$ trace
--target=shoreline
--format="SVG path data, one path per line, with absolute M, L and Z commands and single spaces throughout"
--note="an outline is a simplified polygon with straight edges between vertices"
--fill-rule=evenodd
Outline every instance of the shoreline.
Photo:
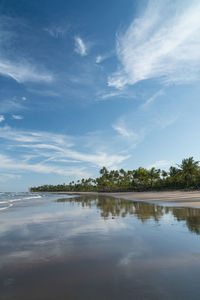
M 141 201 L 149 203 L 170 205 L 171 206 L 177 207 L 181 207 L 200 208 L 200 191 L 148 191 L 146 192 L 119 192 L 115 193 L 111 192 L 76 192 L 48 192 L 51 193 L 59 194 L 74 195 L 94 195 L 107 196 L 124 199 L 129 200 Z

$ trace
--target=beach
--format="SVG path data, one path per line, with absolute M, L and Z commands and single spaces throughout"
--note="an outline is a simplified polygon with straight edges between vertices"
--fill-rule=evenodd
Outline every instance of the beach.
M 112 197 L 124 199 L 131 200 L 143 201 L 151 203 L 158 203 L 162 204 L 167 203 L 173 206 L 182 206 L 187 207 L 200 208 L 200 191 L 183 191 L 177 190 L 179 191 L 157 191 L 135 192 L 128 192 L 108 193 L 86 192 L 60 192 L 57 194 L 86 195 L 101 195 L 110 196 Z
M 199 282 L 200 271 L 199 248 L 200 222 L 200 210 L 192 207 L 178 207 L 177 199 L 181 200 L 182 191 L 178 198 L 177 192 L 161 197 L 161 193 L 152 192 L 148 193 L 111 193 L 100 195 L 96 193 L 83 193 L 79 196 L 56 193 L 0 193 L 0 199 L 1 205 L 0 220 L 0 299 L 30 300 L 81 299 L 85 300 L 92 299 L 98 300 L 105 299 L 146 299 L 150 300 L 159 299 L 200 299 Z M 141 199 L 131 201 L 131 197 L 137 197 Z M 172 205 L 168 202 L 159 202 L 172 199 Z M 183 199 L 194 201 L 190 196 Z M 173 197 L 177 197 L 175 203 Z M 152 201 L 157 203 L 148 203 Z

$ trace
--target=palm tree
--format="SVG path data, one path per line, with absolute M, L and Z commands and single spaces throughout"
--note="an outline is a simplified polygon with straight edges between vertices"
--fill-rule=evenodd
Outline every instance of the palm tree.
M 138 190 L 143 190 L 147 188 L 160 188 L 164 187 L 175 188 L 187 188 L 192 186 L 198 188 L 197 182 L 200 182 L 200 171 L 199 162 L 195 161 L 193 157 L 186 158 L 188 159 L 183 159 L 181 165 L 180 163 L 179 168 L 172 166 L 170 167 L 169 172 L 163 170 L 162 173 L 159 169 L 151 168 L 150 170 L 140 167 L 138 169 L 134 170 L 125 171 L 124 169 L 116 170 L 112 170 L 108 171 L 106 167 L 103 167 L 100 171 L 100 176 L 95 179 L 90 178 L 86 179 L 82 178 L 76 182 L 72 181 L 67 185 L 63 184 L 55 185 L 46 185 L 35 187 L 30 188 L 30 191 L 89 191 L 119 191 Z
M 161 174 L 164 179 L 168 176 L 168 172 L 164 170 L 162 170 Z
M 148 171 L 148 175 L 150 180 L 150 184 L 151 190 L 153 185 L 154 180 L 156 180 L 160 178 L 160 169 L 155 169 L 155 167 L 153 167 L 149 170 Z
M 99 171 L 101 175 L 107 177 L 108 173 L 108 171 L 106 167 L 102 167 L 104 168 L 100 169 L 100 171 Z
M 148 183 L 148 179 L 149 175 L 147 170 L 144 168 L 140 167 L 134 171 L 134 179 L 138 187 L 141 188 L 141 187 L 144 188 L 146 187 Z
M 193 157 L 190 157 L 186 159 L 183 159 L 181 165 L 178 165 L 180 169 L 181 174 L 186 184 L 187 189 L 191 183 L 195 183 L 196 186 L 195 178 L 199 173 L 199 161 L 195 161 Z
M 173 166 L 171 166 L 169 170 L 169 176 L 168 180 L 169 186 L 174 186 L 172 187 L 177 188 L 177 184 L 179 183 L 180 185 L 181 181 L 180 183 L 181 179 L 180 181 L 181 177 L 181 170 Z

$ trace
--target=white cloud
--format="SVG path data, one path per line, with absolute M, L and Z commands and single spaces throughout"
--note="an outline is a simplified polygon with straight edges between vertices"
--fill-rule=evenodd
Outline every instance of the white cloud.
M 30 82 L 51 82 L 53 79 L 53 75 L 48 71 L 42 69 L 38 63 L 32 63 L 32 58 L 28 58 L 24 55 L 23 48 L 17 55 L 15 44 L 16 40 L 19 45 L 21 36 L 20 36 L 19 32 L 27 27 L 28 25 L 24 23 L 22 19 L 9 17 L 0 15 L 0 75 L 12 78 L 19 83 Z M 18 28 L 18 30 L 15 29 Z
M 104 55 L 98 55 L 96 58 L 96 64 L 100 64 L 101 63 L 105 60 L 111 57 L 112 55 L 113 57 L 114 51 L 110 51 L 109 53 L 105 53 Z
M 7 139 L 5 140 L 15 141 L 23 143 L 39 143 L 43 144 L 45 142 L 49 143 L 49 141 L 55 145 L 53 146 L 61 144 L 60 145 L 66 144 L 64 145 L 70 147 L 74 145 L 70 142 L 70 137 L 65 135 L 54 134 L 46 132 L 42 132 L 26 131 L 15 130 L 8 126 L 3 126 L 5 127 L 0 127 L 0 138 Z
M 19 179 L 22 177 L 20 175 L 16 174 L 1 173 L 0 174 L 0 182 L 5 182 L 9 180 L 15 179 Z
M 129 98 L 129 100 L 131 96 L 131 98 L 135 98 L 135 92 L 130 89 L 122 90 L 116 90 L 116 89 L 112 91 L 106 91 L 108 90 L 101 91 L 97 93 L 97 101 L 101 100 L 105 100 L 113 98 Z
M 2 115 L 0 115 L 0 123 L 4 121 L 5 119 L 6 118 Z
M 11 62 L 7 60 L 0 58 L 0 74 L 4 76 L 9 77 L 15 80 L 19 83 L 28 82 L 49 82 L 53 81 L 53 76 L 51 73 L 47 72 L 43 72 L 39 70 L 33 65 L 30 64 L 25 61 L 19 63 Z
M 200 2 L 196 0 L 186 1 L 182 1 L 176 0 L 172 2 L 168 0 L 162 1 L 150 0 L 148 5 L 142 16 L 133 20 L 126 32 L 118 35 L 117 42 L 117 54 L 120 64 L 118 70 L 108 78 L 108 85 L 121 89 L 127 85 L 133 85 L 139 81 L 153 78 L 161 80 L 164 84 L 190 82 L 199 78 L 200 64 Z
M 104 59 L 104 57 L 100 55 L 99 54 L 96 58 L 96 62 L 97 64 L 101 63 Z
M 4 243 L 7 247 L 8 251 L 1 253 L 1 259 L 0 266 L 1 270 L 5 265 L 13 265 L 17 258 L 19 264 L 22 263 L 24 264 L 30 262 L 30 256 L 32 262 L 42 263 L 48 260 L 49 257 L 57 258 L 58 257 L 62 257 L 67 254 L 69 258 L 74 250 L 72 246 L 67 248 L 58 246 L 58 238 L 55 233 L 57 231 L 62 232 L 62 240 L 67 240 L 74 239 L 89 233 L 96 232 L 101 232 L 102 235 L 110 235 L 121 230 L 134 229 L 124 222 L 123 218 L 120 218 L 114 223 L 111 217 L 106 219 L 106 223 L 103 218 L 97 218 L 89 207 L 84 207 L 84 209 L 78 206 L 74 209 L 67 209 L 68 206 L 64 207 L 60 202 L 60 209 L 53 212 L 45 212 L 34 210 L 32 210 L 31 214 L 25 214 L 22 219 L 21 214 L 13 214 L 12 218 L 7 218 L 5 217 L 0 227 L 0 237 L 3 242 L 2 238 L 8 236 L 12 231 L 18 233 L 18 237 L 16 240 L 15 248 L 13 250 L 11 239 L 4 240 Z M 30 237 L 33 224 L 38 224 L 42 228 L 45 224 L 55 224 L 58 219 L 63 221 L 57 223 L 56 231 L 54 232 L 55 226 L 52 232 L 52 226 L 48 227 L 51 233 L 44 236 L 42 232 L 32 244 L 34 246 L 27 250 L 23 250 L 22 247 L 18 247 L 25 236 Z M 70 223 L 70 230 L 66 230 L 66 226 Z M 83 224 L 82 220 L 87 218 L 87 221 Z
M 162 169 L 167 170 L 175 163 L 172 161 L 162 160 L 158 160 L 160 161 L 157 161 L 154 163 L 148 166 L 147 169 L 150 169 L 154 167 L 157 169 Z
M 19 115 L 12 115 L 12 118 L 16 120 L 20 120 L 23 119 L 23 116 Z
M 5 170 L 21 170 L 25 171 L 27 170 L 40 173 L 53 173 L 63 175 L 69 174 L 81 177 L 81 175 L 86 174 L 83 164 L 91 167 L 95 166 L 100 167 L 105 166 L 109 168 L 113 168 L 129 157 L 121 154 L 113 153 L 109 154 L 102 150 L 94 151 L 91 150 L 87 151 L 78 151 L 74 148 L 80 139 L 79 137 L 75 138 L 69 136 L 49 133 L 47 132 L 30 132 L 15 130 L 7 126 L 4 127 L 0 127 L 0 137 L 9 148 L 10 149 L 19 149 L 17 153 L 22 153 L 21 156 L 13 158 L 2 154 L 0 158 L 0 168 Z M 74 168 L 74 164 L 79 165 Z
M 96 58 L 96 63 L 99 64 L 103 62 L 103 61 L 107 59 L 112 55 L 108 54 L 110 55 L 98 55 Z
M 104 100 L 115 97 L 120 97 L 121 95 L 121 93 L 117 91 L 113 92 L 111 92 L 105 93 L 100 96 L 102 100 L 103 99 Z
M 24 95 L 22 98 L 23 101 L 26 101 L 27 99 Z
M 64 161 L 67 157 L 67 161 L 68 163 L 71 159 L 71 162 L 77 161 L 76 162 L 80 163 L 82 162 L 91 164 L 94 166 L 102 167 L 103 166 L 110 168 L 119 164 L 129 157 L 128 156 L 113 154 L 110 155 L 104 152 L 89 153 L 85 153 L 77 151 L 73 149 L 67 149 L 67 145 L 63 145 L 62 147 L 58 147 L 50 144 L 28 144 L 26 145 L 20 145 L 25 148 L 36 149 L 36 150 L 40 149 L 44 149 L 53 151 L 53 153 L 51 152 L 47 152 L 46 151 L 45 156 L 49 157 L 48 161 Z M 41 152 L 41 156 L 44 155 Z
M 75 52 L 81 55 L 82 56 L 86 56 L 87 54 L 87 48 L 85 44 L 81 38 L 77 36 L 75 38 Z
M 13 159 L 12 157 L 5 155 L 0 154 L 0 166 L 1 170 L 4 170 L 21 171 L 23 172 L 28 171 L 45 174 L 52 174 L 50 173 L 61 175 L 68 176 L 66 175 L 76 176 L 80 177 L 89 175 L 88 174 L 88 173 L 84 171 L 84 168 L 76 167 L 71 167 L 61 166 L 59 167 L 55 165 L 46 165 L 41 162 L 42 163 L 27 163 L 22 160 Z

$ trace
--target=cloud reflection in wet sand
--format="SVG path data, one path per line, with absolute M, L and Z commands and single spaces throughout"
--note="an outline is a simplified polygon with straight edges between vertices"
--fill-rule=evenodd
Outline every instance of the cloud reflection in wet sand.
M 199 270 L 199 243 L 198 239 L 200 219 L 200 210 L 189 208 L 170 208 L 157 205 L 103 197 L 78 197 L 76 198 L 60 199 L 56 202 L 49 201 L 46 205 L 28 206 L 11 210 L 1 215 L 0 228 L 0 291 L 5 299 L 28 299 L 56 299 L 122 299 L 133 299 L 133 295 L 138 299 L 153 299 L 157 298 L 170 299 L 180 291 L 180 285 L 182 285 L 181 295 L 192 289 L 193 297 L 199 296 L 198 282 Z M 177 285 L 171 283 L 178 276 Z

